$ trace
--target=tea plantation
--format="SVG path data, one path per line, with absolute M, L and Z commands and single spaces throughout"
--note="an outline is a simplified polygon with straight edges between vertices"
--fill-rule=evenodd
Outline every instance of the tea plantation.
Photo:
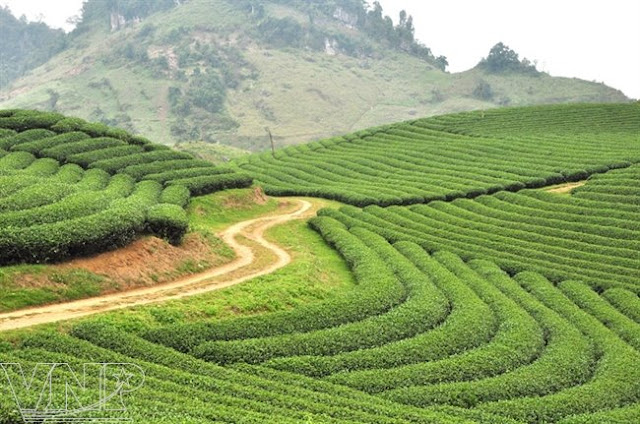
M 127 398 L 127 418 L 146 423 L 563 423 L 640 423 L 640 104 L 533 107 L 468 113 L 409 122 L 291 148 L 238 160 L 238 168 L 259 180 L 271 194 L 321 195 L 350 204 L 321 210 L 309 223 L 345 260 L 357 282 L 342 295 L 296 305 L 285 310 L 221 319 L 178 319 L 158 325 L 128 326 L 97 317 L 71 324 L 68 331 L 45 329 L 15 334 L 0 343 L 0 363 L 19 363 L 29 370 L 41 361 L 77 364 L 92 362 L 134 363 L 146 371 L 146 383 Z M 73 155 L 52 147 L 31 151 L 19 140 L 30 130 L 4 124 L 1 180 L 0 234 L 60 224 L 54 204 L 68 201 L 67 216 L 90 217 L 132 204 L 145 205 L 147 224 L 157 204 L 182 206 L 197 189 L 180 170 L 170 171 L 157 161 L 116 166 L 117 158 L 80 163 L 76 155 L 88 155 L 67 144 Z M 0 423 L 21 423 L 5 385 L 0 384 Z M 569 195 L 546 192 L 542 187 L 587 179 Z M 96 397 L 98 383 L 92 378 L 79 396 L 84 402 Z M 46 244 L 33 231 L 19 239 Z M 163 164 L 195 162 L 186 158 L 171 158 Z M 6 367 L 7 376 L 21 378 L 16 368 Z M 53 387 L 64 393 L 64 379 L 57 379 Z M 73 201 L 80 196 L 96 196 L 93 202 Z M 23 393 L 32 402 L 38 393 Z M 3 250 L 22 241 L 4 243 Z M 38 385 L 47 377 L 34 375 Z M 65 254 L 74 254 L 72 242 Z M 57 131 L 55 123 L 44 130 Z

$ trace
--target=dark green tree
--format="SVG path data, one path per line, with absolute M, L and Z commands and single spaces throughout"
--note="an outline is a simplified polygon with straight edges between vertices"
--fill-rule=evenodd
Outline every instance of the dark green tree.
M 491 48 L 488 56 L 480 62 L 479 66 L 486 69 L 489 73 L 500 73 L 512 71 L 527 72 L 537 73 L 535 66 L 526 59 L 520 60 L 518 54 L 513 50 L 501 42 L 500 42 Z

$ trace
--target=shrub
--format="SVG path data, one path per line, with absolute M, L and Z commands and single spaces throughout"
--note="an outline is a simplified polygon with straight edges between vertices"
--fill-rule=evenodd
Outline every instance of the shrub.
M 149 174 L 144 177 L 145 180 L 152 180 L 164 183 L 174 180 L 183 180 L 189 178 L 215 175 L 222 174 L 233 174 L 234 170 L 210 166 L 205 167 L 196 167 L 178 170 L 171 170 L 156 174 Z
M 24 173 L 30 175 L 34 175 L 43 177 L 47 177 L 57 173 L 60 168 L 58 161 L 48 158 L 44 158 L 35 161 L 31 163 L 28 167 L 24 169 Z
M 33 130 L 28 130 L 9 137 L 5 137 L 0 139 L 0 148 L 3 149 L 8 150 L 12 149 L 12 147 L 32 142 L 38 140 L 45 139 L 56 134 L 44 129 L 31 129 Z
M 136 154 L 93 162 L 89 167 L 102 169 L 112 174 L 120 171 L 130 166 L 150 163 L 183 159 L 192 159 L 191 155 L 174 151 L 167 151 L 162 150 L 158 151 L 150 152 Z
M 0 117 L 0 128 L 11 129 L 19 132 L 31 129 L 48 129 L 54 126 L 56 123 L 65 118 L 63 115 L 51 112 L 40 112 L 36 111 L 20 110 L 7 117 Z
M 69 156 L 108 148 L 119 147 L 125 145 L 123 141 L 113 138 L 103 137 L 105 138 L 93 138 L 72 142 L 68 142 L 40 151 L 41 156 L 51 157 L 60 161 L 66 161 Z
M 223 174 L 204 176 L 173 180 L 168 182 L 171 185 L 177 184 L 187 187 L 194 197 L 212 193 L 223 190 L 237 188 L 245 188 L 251 186 L 253 181 L 251 178 L 243 174 L 235 173 Z
M 190 199 L 191 195 L 190 191 L 186 187 L 179 185 L 172 185 L 174 186 L 169 186 L 164 189 L 161 195 L 160 200 L 161 203 L 166 203 L 176 205 L 181 207 L 185 207 L 188 203 Z
M 186 212 L 181 206 L 163 203 L 151 207 L 148 211 L 147 216 L 147 227 L 148 231 L 166 240 L 175 245 L 180 244 L 189 227 L 189 224 Z
M 0 158 L 0 170 L 5 171 L 13 171 L 23 169 L 27 167 L 33 163 L 36 159 L 32 154 L 25 152 L 16 152 L 3 156 L 5 157 Z
M 143 149 L 139 146 L 127 145 L 117 145 L 116 147 L 98 148 L 98 149 L 83 153 L 72 154 L 65 159 L 69 162 L 76 163 L 86 168 L 87 168 L 93 163 L 99 161 L 142 153 Z
M 83 132 L 73 132 L 62 134 L 54 137 L 52 133 L 33 141 L 15 144 L 12 148 L 13 151 L 24 151 L 29 152 L 35 155 L 42 156 L 41 152 L 46 149 L 52 148 L 59 145 L 63 145 L 67 143 L 71 143 L 87 139 L 90 137 Z

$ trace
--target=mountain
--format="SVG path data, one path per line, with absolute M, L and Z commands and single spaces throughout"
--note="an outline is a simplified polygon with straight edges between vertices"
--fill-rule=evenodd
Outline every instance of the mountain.
M 133 0 L 87 0 L 77 29 L 66 38 L 67 48 L 0 91 L 0 108 L 33 108 L 57 111 L 116 126 L 139 133 L 166 144 L 189 141 L 220 143 L 248 150 L 260 150 L 270 146 L 265 128 L 270 128 L 277 146 L 317 139 L 382 124 L 444 113 L 500 106 L 568 102 L 623 102 L 629 100 L 619 91 L 602 84 L 542 74 L 507 48 L 492 50 L 486 60 L 470 71 L 453 74 L 446 72 L 446 57 L 434 55 L 429 48 L 414 40 L 413 19 L 403 12 L 395 25 L 376 2 L 371 8 L 359 0 L 167 0 L 148 2 Z M 510 66 L 488 66 L 494 52 Z

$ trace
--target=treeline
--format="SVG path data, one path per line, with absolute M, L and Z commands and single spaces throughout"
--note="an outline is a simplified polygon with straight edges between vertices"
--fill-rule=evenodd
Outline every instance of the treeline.
M 381 4 L 377 1 L 370 4 L 362 0 L 334 0 L 330 1 L 314 0 L 272 0 L 272 2 L 290 6 L 303 11 L 308 15 L 309 24 L 305 25 L 292 18 L 276 18 L 266 16 L 265 7 L 267 2 L 262 0 L 244 0 L 236 4 L 260 21 L 259 29 L 266 37 L 266 41 L 279 45 L 290 45 L 323 49 L 326 38 L 333 38 L 346 54 L 368 54 L 373 47 L 362 41 L 345 37 L 341 34 L 330 34 L 316 27 L 315 22 L 320 19 L 337 19 L 364 32 L 372 39 L 388 47 L 402 50 L 431 63 L 444 71 L 448 63 L 445 56 L 434 57 L 431 49 L 416 40 L 413 17 L 403 10 L 399 16 L 398 23 L 394 24 L 392 18 L 384 14 Z
M 30 70 L 42 64 L 66 46 L 66 38 L 63 31 L 53 29 L 41 22 L 30 22 L 23 16 L 18 19 L 13 15 L 8 7 L 0 8 L 0 26 L 2 34 L 0 41 L 0 89 Z

